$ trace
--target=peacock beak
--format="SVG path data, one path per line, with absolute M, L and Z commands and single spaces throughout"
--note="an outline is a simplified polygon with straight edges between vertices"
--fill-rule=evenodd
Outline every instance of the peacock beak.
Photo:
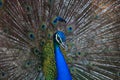
M 61 45 L 65 50 L 66 52 L 68 49 L 68 48 L 65 42 L 62 42 Z

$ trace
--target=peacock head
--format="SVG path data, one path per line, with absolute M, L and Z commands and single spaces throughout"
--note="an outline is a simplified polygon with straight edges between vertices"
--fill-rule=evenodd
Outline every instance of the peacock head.
M 56 45 L 60 45 L 61 46 L 67 50 L 67 47 L 65 43 L 66 43 L 66 38 L 65 34 L 61 31 L 58 31 L 54 34 L 53 39 L 53 40 Z

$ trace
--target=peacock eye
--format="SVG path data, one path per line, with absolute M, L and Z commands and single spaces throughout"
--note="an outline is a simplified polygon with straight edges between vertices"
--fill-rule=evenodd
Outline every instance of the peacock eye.
M 62 43 L 62 40 L 58 34 L 56 34 L 56 40 L 58 43 Z
M 62 42 L 61 41 L 59 37 L 58 38 L 57 36 L 58 41 Z

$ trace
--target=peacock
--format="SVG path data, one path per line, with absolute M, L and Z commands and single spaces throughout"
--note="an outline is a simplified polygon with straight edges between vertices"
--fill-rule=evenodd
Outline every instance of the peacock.
M 0 80 L 120 80 L 120 0 L 0 0 Z

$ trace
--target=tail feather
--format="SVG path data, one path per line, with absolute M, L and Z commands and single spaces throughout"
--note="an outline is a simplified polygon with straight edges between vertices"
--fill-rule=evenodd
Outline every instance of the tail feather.
M 92 79 L 101 80 L 118 80 L 120 77 L 120 66 L 119 62 L 120 58 L 119 56 L 120 48 L 120 36 L 119 38 L 120 32 L 120 19 L 119 14 L 120 10 L 119 6 L 120 2 L 119 0 L 100 0 L 102 1 L 94 0 L 33 0 L 0 0 L 0 79 L 3 80 L 25 80 L 23 79 L 30 80 L 51 80 L 56 76 L 55 68 L 51 66 L 54 65 L 54 61 L 52 62 L 54 56 L 52 51 L 53 47 L 52 42 L 53 34 L 58 30 L 63 31 L 67 37 L 67 41 L 68 49 L 67 54 L 64 54 L 71 72 L 73 80 L 94 80 Z

